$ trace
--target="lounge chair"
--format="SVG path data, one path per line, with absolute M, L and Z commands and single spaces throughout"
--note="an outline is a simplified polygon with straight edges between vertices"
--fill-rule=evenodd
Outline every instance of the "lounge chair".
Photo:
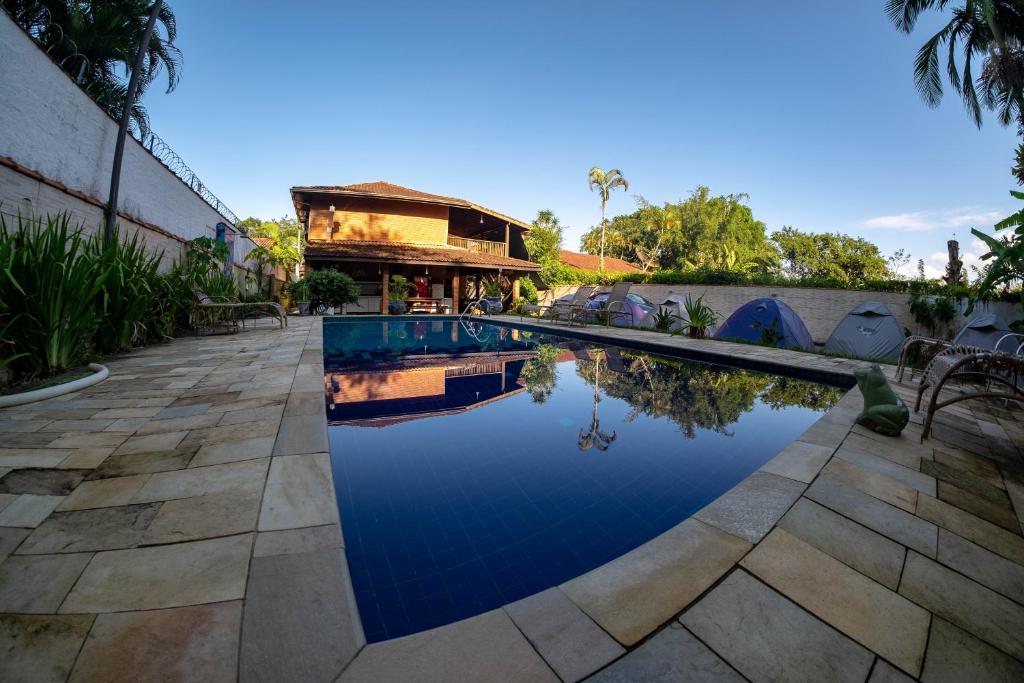
M 201 334 L 204 329 L 214 329 L 218 323 L 224 323 L 234 332 L 238 331 L 240 318 L 243 328 L 249 311 L 260 311 L 277 320 L 281 329 L 287 326 L 287 314 L 283 306 L 275 302 L 243 302 L 230 297 L 211 297 L 197 287 L 193 287 L 193 291 L 196 297 L 196 304 L 193 322 L 197 334 Z
M 524 305 L 521 310 L 521 318 L 527 313 L 538 313 L 542 319 L 559 320 L 566 320 L 571 327 L 573 322 L 580 321 L 580 312 L 584 310 L 587 301 L 595 289 L 595 286 L 580 286 L 574 293 L 571 299 L 567 301 L 559 300 L 554 301 L 550 306 L 531 304 Z
M 607 300 L 599 310 L 598 317 L 603 318 L 606 325 L 612 325 L 614 320 L 628 316 L 630 328 L 635 326 L 636 321 L 634 320 L 633 311 L 626 298 L 632 284 L 628 282 L 618 282 L 613 285 Z
M 911 351 L 916 348 L 923 347 L 920 352 L 926 354 L 930 353 L 931 357 L 945 349 L 951 347 L 951 342 L 935 338 L 913 335 L 908 337 L 904 340 L 900 350 L 896 373 L 896 378 L 897 382 L 902 382 L 904 373 L 911 358 Z M 913 380 L 915 368 L 911 367 L 911 375 L 910 379 Z
M 921 436 L 922 441 L 928 436 L 935 412 L 942 408 L 964 400 L 982 398 L 1024 399 L 1024 392 L 1019 385 L 1019 380 L 1024 371 L 1024 357 L 1014 354 L 998 352 L 973 346 L 957 346 L 948 347 L 935 355 L 925 368 L 918 388 L 914 411 L 919 412 L 924 392 L 932 388 Z M 959 394 L 945 400 L 940 400 L 940 393 L 949 381 L 954 379 L 962 380 L 967 379 L 982 380 L 976 391 L 961 390 Z M 1007 387 L 1008 391 L 993 391 L 993 382 Z

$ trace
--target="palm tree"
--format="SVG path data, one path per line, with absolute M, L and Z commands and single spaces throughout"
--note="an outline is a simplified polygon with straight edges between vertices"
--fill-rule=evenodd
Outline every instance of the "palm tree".
M 980 127 L 982 122 L 981 106 L 997 112 L 999 120 L 1004 126 L 1015 120 L 1024 126 L 1024 7 L 1020 0 L 964 0 L 964 5 L 952 9 L 950 21 L 921 47 L 915 61 L 915 80 L 917 88 L 928 106 L 935 107 L 941 100 L 943 92 L 939 53 L 940 47 L 947 47 L 946 73 L 953 90 L 960 94 L 976 125 Z M 911 33 L 920 15 L 927 10 L 945 10 L 952 0 L 888 0 L 886 10 L 891 21 L 901 31 Z M 974 76 L 974 59 L 979 57 L 984 59 L 980 75 Z M 956 62 L 958 44 L 962 50 L 962 73 Z
M 134 64 L 139 42 L 143 36 L 152 5 L 150 0 L 93 0 L 89 2 L 74 0 L 0 0 L 0 4 L 33 36 L 40 47 L 53 57 L 101 106 L 119 119 L 127 93 L 126 75 Z M 135 102 L 132 108 L 132 125 L 143 133 L 148 131 L 148 114 L 138 101 L 145 90 L 165 69 L 167 74 L 167 93 L 173 91 L 179 80 L 182 61 L 180 50 L 172 44 L 176 37 L 176 20 L 173 11 L 163 2 L 157 17 L 164 32 L 154 31 L 146 52 Z
M 628 191 L 629 184 L 620 170 L 616 169 L 605 171 L 599 167 L 592 167 L 589 172 L 588 183 L 592 192 L 596 187 L 601 197 L 601 210 L 602 214 L 599 265 L 599 270 L 603 272 L 605 267 L 605 229 L 607 221 L 606 206 L 612 190 L 619 186 Z

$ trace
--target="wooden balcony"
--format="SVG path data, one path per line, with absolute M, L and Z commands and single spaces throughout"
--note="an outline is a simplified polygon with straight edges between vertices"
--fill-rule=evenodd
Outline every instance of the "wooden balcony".
M 469 238 L 458 237 L 449 235 L 447 239 L 448 245 L 470 251 L 499 256 L 507 256 L 507 247 L 506 243 Z

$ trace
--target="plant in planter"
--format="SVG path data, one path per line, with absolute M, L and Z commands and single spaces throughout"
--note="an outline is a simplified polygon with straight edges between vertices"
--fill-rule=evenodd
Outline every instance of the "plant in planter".
M 670 332 L 674 324 L 680 318 L 672 313 L 667 308 L 660 308 L 654 317 L 654 329 L 661 332 Z
M 313 271 L 304 278 L 309 289 L 309 304 L 310 312 L 315 315 L 323 315 L 329 307 L 338 310 L 346 303 L 355 303 L 358 299 L 359 289 L 353 279 L 347 274 L 338 271 L 332 268 Z
M 412 295 L 414 288 L 411 282 L 401 275 L 395 275 L 390 278 L 388 293 L 388 298 L 389 302 L 388 307 L 389 313 L 394 315 L 403 314 L 407 311 L 406 299 Z
M 503 308 L 502 298 L 503 284 L 501 276 L 486 279 L 483 283 L 484 295 L 483 299 L 486 301 L 487 313 L 491 314 L 500 313 Z
M 302 278 L 288 285 L 290 299 L 295 302 L 299 310 L 300 315 L 310 315 L 310 288 L 306 278 Z
M 686 315 L 684 322 L 684 329 L 691 338 L 700 339 L 705 338 L 708 329 L 717 323 L 718 315 L 712 308 L 703 301 L 703 295 L 694 300 L 688 294 L 683 304 Z

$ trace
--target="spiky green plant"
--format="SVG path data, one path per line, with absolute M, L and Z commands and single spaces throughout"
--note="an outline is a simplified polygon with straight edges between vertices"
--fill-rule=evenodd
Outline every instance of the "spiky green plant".
M 57 372 L 84 363 L 93 351 L 93 338 L 99 323 L 94 303 L 102 288 L 80 227 L 71 227 L 68 214 L 62 213 L 54 217 L 27 219 L 19 215 L 14 229 L 9 229 L 5 219 L 0 215 L 0 254 L 3 261 L 0 277 L 0 315 L 5 322 L 5 336 L 11 348 L 3 351 L 12 368 L 26 375 L 35 376 Z
M 131 237 L 122 241 L 116 230 L 112 240 L 104 240 L 100 234 L 93 235 L 88 244 L 88 256 L 92 260 L 100 286 L 95 307 L 100 319 L 95 339 L 97 348 L 102 354 L 126 349 L 143 343 L 146 338 L 146 325 L 156 297 L 155 283 L 162 254 L 150 255 L 146 253 L 145 245 L 137 232 Z

